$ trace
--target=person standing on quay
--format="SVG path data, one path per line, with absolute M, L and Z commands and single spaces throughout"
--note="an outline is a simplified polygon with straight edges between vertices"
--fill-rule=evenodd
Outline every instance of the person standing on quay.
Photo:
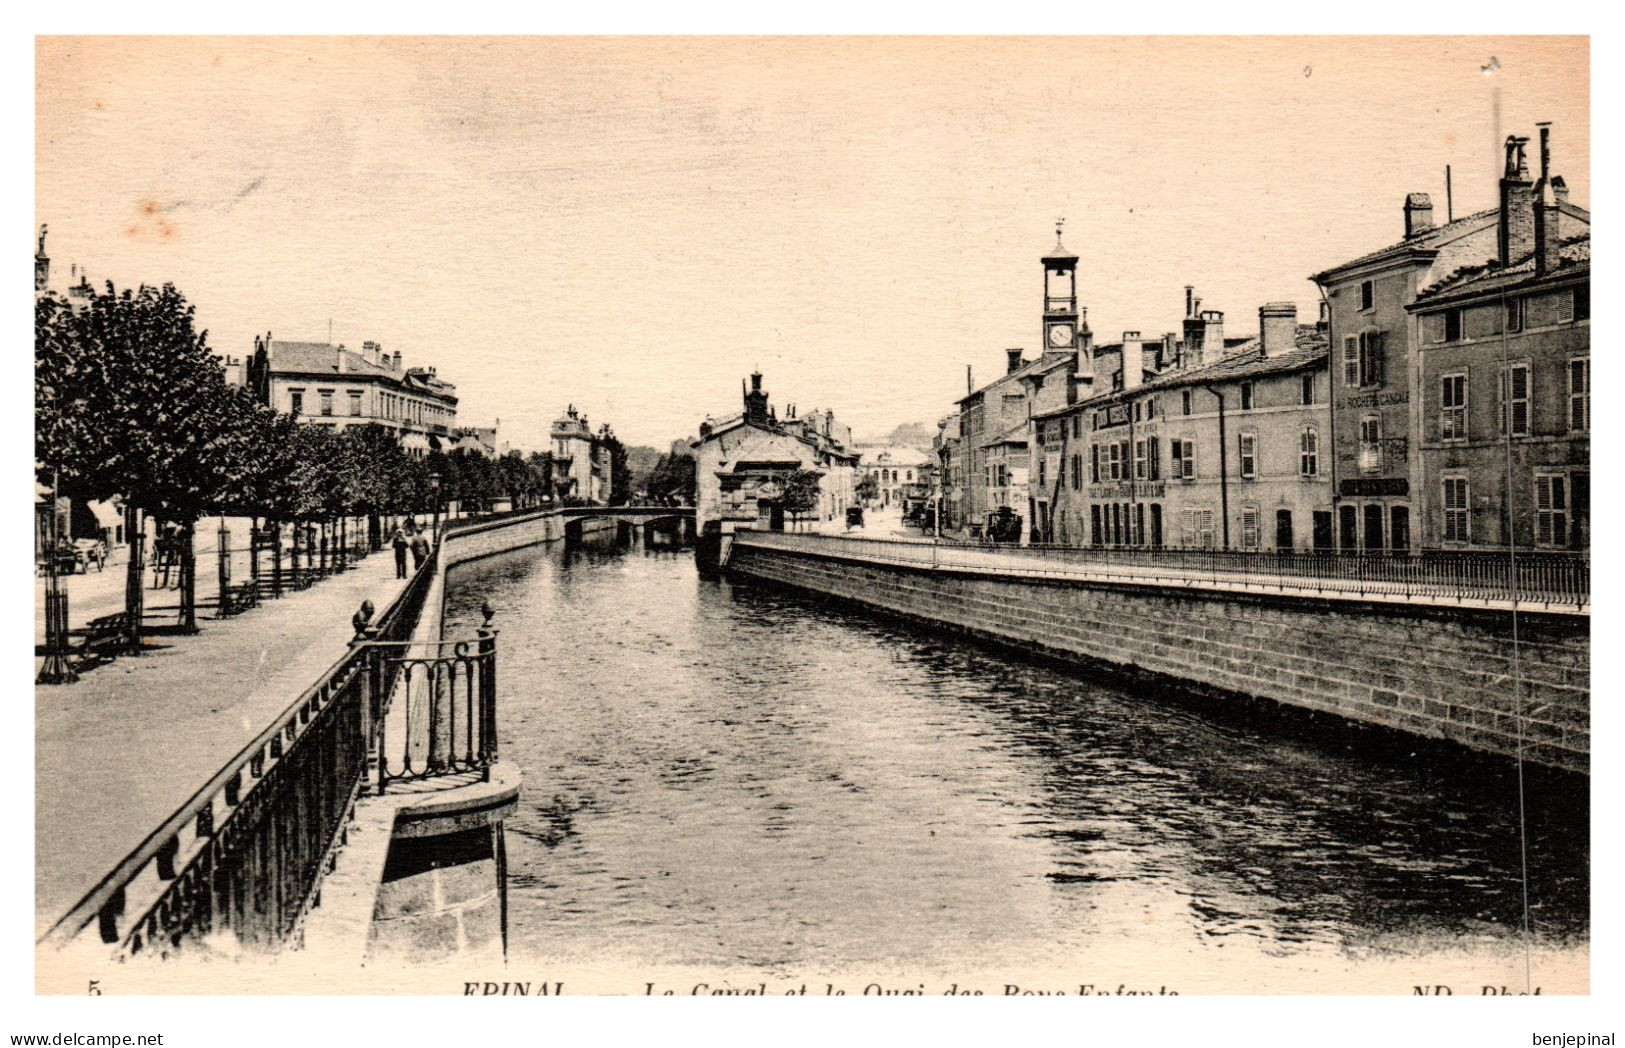
M 431 549 L 424 530 L 419 528 L 414 534 L 411 540 L 411 546 L 414 562 L 414 570 L 420 567 L 427 558 Z
M 407 577 L 407 552 L 410 544 L 403 529 L 397 526 L 391 539 L 391 545 L 394 553 L 397 576 L 399 580 Z

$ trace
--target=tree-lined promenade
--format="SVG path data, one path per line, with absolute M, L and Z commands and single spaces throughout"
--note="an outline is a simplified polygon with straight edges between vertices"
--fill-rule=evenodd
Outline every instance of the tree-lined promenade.
M 220 363 L 194 322 L 194 309 L 173 285 L 117 290 L 110 284 L 73 302 L 49 292 L 36 298 L 35 456 L 39 482 L 63 498 L 121 501 L 130 545 L 121 642 L 131 652 L 141 651 L 143 608 L 141 543 L 147 517 L 173 533 L 179 580 L 178 628 L 197 629 L 195 525 L 207 513 L 249 518 L 265 542 L 272 582 L 301 578 L 301 565 L 342 563 L 350 547 L 379 548 L 387 519 L 434 512 L 447 500 L 480 507 L 505 498 L 518 508 L 556 499 L 550 455 L 512 452 L 495 460 L 462 450 L 411 457 L 384 426 L 368 425 L 337 431 L 318 425 L 304 425 L 257 402 L 247 391 L 225 383 Z M 284 572 L 282 535 L 291 532 Z

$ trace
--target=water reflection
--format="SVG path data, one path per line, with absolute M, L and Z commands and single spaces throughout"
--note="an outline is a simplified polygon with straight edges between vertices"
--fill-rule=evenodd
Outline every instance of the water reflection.
M 795 595 L 698 580 L 688 555 L 602 541 L 565 553 L 556 547 L 504 555 L 459 568 L 448 594 L 448 619 L 473 623 L 484 599 L 499 615 L 503 753 L 525 771 L 525 795 L 509 830 L 511 935 L 516 951 L 583 960 L 608 954 L 678 965 L 730 964 L 770 971 L 972 957 L 987 965 L 1065 958 L 1111 942 L 1198 952 L 1242 943 L 1276 953 L 1361 952 L 1396 944 L 1510 940 L 1521 924 L 1516 779 L 1509 770 L 1371 754 L 1096 682 L 1070 670 L 952 642 Z M 1586 797 L 1572 782 L 1535 781 L 1530 814 L 1531 900 L 1536 934 L 1551 943 L 1584 938 L 1588 920 Z

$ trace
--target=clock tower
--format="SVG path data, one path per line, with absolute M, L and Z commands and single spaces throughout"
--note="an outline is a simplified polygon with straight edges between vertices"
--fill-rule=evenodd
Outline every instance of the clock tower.
M 1079 348 L 1081 334 L 1076 282 L 1077 256 L 1065 248 L 1061 238 L 1064 219 L 1058 219 L 1056 225 L 1057 240 L 1054 246 L 1042 259 L 1045 275 L 1043 330 L 1043 347 L 1046 356 L 1072 353 Z

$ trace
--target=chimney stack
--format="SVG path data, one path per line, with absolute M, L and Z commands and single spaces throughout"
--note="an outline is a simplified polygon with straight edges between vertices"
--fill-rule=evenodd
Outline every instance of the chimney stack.
M 1010 348 L 1006 350 L 1007 356 L 1007 374 L 1013 373 L 1018 370 L 1023 366 L 1022 356 L 1023 350 L 1019 348 Z
M 1405 233 L 1406 240 L 1417 237 L 1433 228 L 1431 199 L 1428 194 L 1417 192 L 1408 195 L 1404 205 Z
M 1223 327 L 1224 315 L 1221 311 L 1201 311 L 1200 319 L 1204 329 L 1203 340 L 1203 362 L 1207 364 L 1216 363 L 1225 355 L 1225 348 Z
M 1533 193 L 1534 215 L 1535 267 L 1537 275 L 1544 275 L 1557 262 L 1561 223 L 1550 171 L 1550 122 L 1542 122 L 1538 125 L 1540 140 L 1540 176 Z
M 972 365 L 966 364 L 966 394 L 969 396 L 974 393 L 974 388 L 972 376 Z
M 1131 390 L 1137 388 L 1143 381 L 1143 348 L 1141 342 L 1141 333 L 1137 331 L 1124 331 L 1120 356 L 1121 362 L 1122 390 Z
M 1297 321 L 1297 308 L 1294 302 L 1271 302 L 1259 308 L 1259 340 L 1262 357 L 1267 358 L 1277 357 L 1296 348 Z
M 1504 268 L 1521 259 L 1534 248 L 1534 201 L 1526 158 L 1527 137 L 1509 135 L 1505 142 L 1505 160 L 1503 176 L 1499 184 L 1500 194 L 1498 244 L 1500 265 Z

